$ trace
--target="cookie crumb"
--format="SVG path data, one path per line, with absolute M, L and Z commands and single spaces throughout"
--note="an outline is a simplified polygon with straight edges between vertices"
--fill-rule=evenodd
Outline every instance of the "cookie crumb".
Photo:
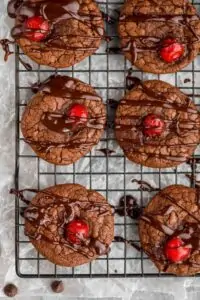
M 64 290 L 64 286 L 63 281 L 56 280 L 52 282 L 51 285 L 52 291 L 56 293 L 62 293 Z
M 9 297 L 14 297 L 18 292 L 18 288 L 13 284 L 8 284 L 4 286 L 3 290 L 5 295 Z

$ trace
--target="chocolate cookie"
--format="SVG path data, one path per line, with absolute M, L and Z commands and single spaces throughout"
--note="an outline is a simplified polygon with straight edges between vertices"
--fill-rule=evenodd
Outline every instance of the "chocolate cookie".
M 8 13 L 10 17 L 15 18 L 15 27 L 12 29 L 11 34 L 26 55 L 39 64 L 46 65 L 57 68 L 62 68 L 71 66 L 79 62 L 96 51 L 99 47 L 104 34 L 104 27 L 102 15 L 95 1 L 91 0 L 37 0 L 33 1 L 29 0 L 11 0 L 8 5 Z
M 136 87 L 127 93 L 118 106 L 116 113 L 115 124 L 115 134 L 118 141 L 128 159 L 139 164 L 149 167 L 158 168 L 172 167 L 184 162 L 192 155 L 199 142 L 199 138 L 200 120 L 198 111 L 191 99 L 180 91 L 179 89 L 163 81 L 155 80 L 142 82 L 137 78 L 132 78 Z
M 200 19 L 194 6 L 187 0 L 170 0 L 166 2 L 162 0 L 127 0 L 122 8 L 118 29 L 121 40 L 121 46 L 124 53 L 128 60 L 137 67 L 143 71 L 157 74 L 162 73 L 171 73 L 179 71 L 192 62 L 199 52 L 200 44 Z
M 172 185 L 160 191 L 151 201 L 145 209 L 139 223 L 139 231 L 141 246 L 160 271 L 180 275 L 191 275 L 200 272 L 200 214 L 199 189 L 190 188 L 182 185 Z
M 76 79 L 65 76 L 52 76 L 35 89 L 39 91 L 31 100 L 26 108 L 22 117 L 21 127 L 26 143 L 27 141 L 38 156 L 51 163 L 62 165 L 67 165 L 73 163 L 90 151 L 93 146 L 98 143 L 103 132 L 106 119 L 105 108 L 102 100 L 91 86 Z
M 111 208 L 104 197 L 95 191 L 89 190 L 78 184 L 65 184 L 53 186 L 38 192 L 29 205 L 25 210 L 23 214 L 25 219 L 25 233 L 30 239 L 32 243 L 38 251 L 50 261 L 58 265 L 71 267 L 87 263 L 101 255 L 107 254 L 110 250 L 109 246 L 113 240 L 114 232 L 114 219 Z

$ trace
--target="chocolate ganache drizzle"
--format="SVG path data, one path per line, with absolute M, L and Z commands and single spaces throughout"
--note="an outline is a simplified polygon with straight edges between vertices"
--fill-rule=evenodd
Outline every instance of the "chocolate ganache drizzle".
M 191 23 L 195 21 L 199 21 L 200 19 L 198 14 L 189 14 L 185 13 L 181 14 L 169 14 L 161 13 L 157 15 L 155 14 L 147 14 L 139 12 L 135 11 L 132 15 L 120 15 L 120 23 L 129 23 L 133 22 L 137 24 L 138 27 L 140 24 L 149 23 L 161 23 L 159 24 L 167 23 L 170 30 L 169 35 L 165 38 L 171 37 L 175 37 L 177 41 L 181 42 L 182 45 L 185 45 L 185 53 L 183 59 L 192 48 L 192 44 L 199 42 L 200 38 L 193 29 Z M 139 52 L 149 51 L 153 52 L 157 52 L 162 46 L 163 36 L 161 37 L 154 35 L 140 35 L 136 36 L 127 37 L 127 36 L 121 38 L 127 41 L 127 44 L 121 49 L 125 52 L 130 52 L 132 56 L 132 61 L 136 62 Z M 187 28 L 188 32 L 188 36 L 176 36 L 176 30 L 177 26 L 179 27 L 183 27 Z M 185 7 L 179 6 L 185 11 L 186 9 Z M 172 28 L 171 30 L 169 26 L 173 26 Z M 173 29 L 173 34 L 171 32 Z
M 55 112 L 46 112 L 42 114 L 41 122 L 47 129 L 64 135 L 68 135 L 69 139 L 67 142 L 42 141 L 38 141 L 26 138 L 26 142 L 31 144 L 37 146 L 38 151 L 42 151 L 48 152 L 52 148 L 57 146 L 62 148 L 66 147 L 83 149 L 93 144 L 92 142 L 88 141 L 82 143 L 78 140 L 73 140 L 73 133 L 77 131 L 81 130 L 85 128 L 90 128 L 98 130 L 102 130 L 104 128 L 105 120 L 105 116 L 100 115 L 96 115 L 95 117 L 88 115 L 87 119 L 82 120 L 79 118 L 68 116 L 67 111 L 70 107 L 70 105 L 75 103 L 80 100 L 89 101 L 102 101 L 98 95 L 92 93 L 81 91 L 76 88 L 76 79 L 65 76 L 53 75 L 42 83 L 33 84 L 32 89 L 34 92 L 38 92 L 44 95 L 44 96 L 49 95 L 56 97 L 64 98 L 69 100 L 66 104 L 64 104 L 60 110 Z M 74 101 L 70 104 L 70 99 L 71 100 Z
M 176 118 L 170 120 L 165 118 L 164 119 L 165 125 L 165 129 L 163 133 L 160 138 L 156 138 L 146 137 L 143 133 L 143 116 L 126 116 L 126 120 L 129 120 L 131 124 L 120 124 L 119 125 L 117 121 L 115 125 L 115 130 L 121 132 L 126 132 L 130 129 L 132 137 L 133 138 L 123 137 L 119 140 L 123 142 L 123 149 L 126 151 L 131 151 L 135 153 L 140 153 L 139 148 L 146 145 L 151 146 L 161 146 L 161 141 L 169 134 L 173 133 L 182 139 L 188 132 L 199 134 L 199 121 L 195 120 L 196 121 L 182 119 L 178 113 Z M 147 99 L 123 99 L 120 103 L 121 106 L 142 107 L 140 106 L 162 108 L 165 110 L 171 110 L 173 109 L 181 113 L 186 113 L 196 116 L 200 116 L 197 110 L 190 105 L 192 101 L 188 96 L 185 100 L 185 104 L 180 104 L 169 101 L 169 92 L 164 92 L 160 93 L 148 87 L 137 77 L 133 77 L 129 74 L 127 77 L 127 85 L 128 89 L 137 88 L 141 89 L 143 93 L 147 96 Z M 148 156 L 156 157 L 179 162 L 184 162 L 189 158 L 187 153 L 182 155 L 166 155 L 162 154 L 148 153 Z M 167 145 L 168 147 L 172 148 L 176 148 L 179 146 L 190 147 L 194 147 L 198 144 L 191 141 L 191 142 L 176 144 L 172 143 Z
M 200 265 L 198 262 L 190 258 L 195 251 L 200 251 L 200 220 L 195 215 L 191 213 L 182 206 L 178 204 L 176 200 L 172 197 L 166 193 L 162 192 L 160 196 L 172 203 L 157 213 L 145 213 L 141 216 L 141 220 L 145 222 L 159 231 L 164 234 L 163 239 L 160 245 L 154 246 L 156 245 L 149 245 L 148 249 L 153 249 L 148 254 L 153 260 L 163 262 L 164 266 L 163 271 L 167 271 L 167 270 L 171 263 L 167 259 L 164 254 L 163 250 L 166 243 L 168 239 L 175 237 L 179 237 L 184 242 L 185 246 L 191 248 L 191 253 L 190 257 L 186 260 L 184 260 L 184 263 L 192 267 L 199 267 Z M 166 216 L 170 216 L 171 212 L 175 212 L 175 206 L 176 206 L 192 219 L 189 221 L 183 221 L 175 227 L 170 226 L 160 220 L 162 218 Z M 199 189 L 196 189 L 197 199 L 199 196 Z
M 109 204 L 95 201 L 81 201 L 75 198 L 71 199 L 46 191 L 41 191 L 32 189 L 16 190 L 12 189 L 10 193 L 14 194 L 20 198 L 24 203 L 29 205 L 27 208 L 23 209 L 23 216 L 35 229 L 34 233 L 26 232 L 30 239 L 39 240 L 45 240 L 56 246 L 67 247 L 89 258 L 91 258 L 97 255 L 106 255 L 110 250 L 109 245 L 102 242 L 97 238 L 90 237 L 85 239 L 82 235 L 77 237 L 81 240 L 81 244 L 71 244 L 64 236 L 64 230 L 66 225 L 73 220 L 80 217 L 80 214 L 84 212 L 90 213 L 91 211 L 98 218 L 111 215 L 112 211 Z M 24 197 L 24 192 L 38 193 L 42 194 L 37 205 L 30 204 L 29 200 Z M 56 227 L 56 231 L 52 230 L 53 223 Z
M 64 37 L 68 38 L 72 37 L 76 37 L 82 40 L 88 39 L 92 40 L 104 38 L 104 30 L 100 24 L 102 18 L 101 13 L 97 14 L 92 13 L 84 12 L 81 5 L 78 0 L 59 0 L 55 1 L 45 0 L 34 1 L 30 0 L 11 0 L 8 5 L 8 13 L 10 17 L 16 19 L 16 24 L 11 32 L 13 38 L 18 39 L 26 36 L 27 29 L 25 28 L 24 23 L 27 19 L 36 16 L 41 16 L 50 23 L 50 32 L 43 42 L 47 47 L 51 47 L 71 50 L 86 51 L 92 51 L 97 49 L 92 46 L 86 49 L 84 46 L 80 47 L 71 45 L 67 40 L 67 42 L 62 39 Z M 91 29 L 94 33 L 93 35 L 83 36 L 78 33 L 75 35 L 67 34 L 67 30 L 62 34 L 63 30 L 62 29 L 63 24 L 70 20 L 75 20 L 81 23 Z

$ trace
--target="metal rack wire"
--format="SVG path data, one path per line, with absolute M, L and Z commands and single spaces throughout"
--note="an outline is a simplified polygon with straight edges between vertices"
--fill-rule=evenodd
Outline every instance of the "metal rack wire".
M 116 143 L 112 130 L 108 126 L 100 143 L 87 156 L 71 166 L 57 167 L 44 162 L 36 156 L 24 142 L 20 132 L 20 116 L 29 98 L 30 86 L 23 83 L 29 72 L 29 77 L 38 80 L 46 78 L 56 71 L 33 64 L 33 69 L 29 71 L 25 70 L 20 62 L 21 57 L 24 61 L 24 56 L 16 45 L 16 165 L 16 171 L 15 184 L 17 189 L 25 187 L 40 189 L 49 185 L 67 182 L 80 183 L 103 194 L 115 206 L 121 196 L 131 194 L 135 196 L 142 207 L 148 202 L 151 196 L 166 185 L 179 183 L 185 178 L 185 174 L 190 174 L 195 178 L 200 172 L 200 150 L 196 152 L 193 159 L 188 163 L 174 169 L 152 169 L 133 164 L 126 159 Z M 102 257 L 87 265 L 73 268 L 66 268 L 57 266 L 49 262 L 34 249 L 29 241 L 24 235 L 24 225 L 23 220 L 20 216 L 20 208 L 24 205 L 16 197 L 16 214 L 15 218 L 16 234 L 16 271 L 18 276 L 26 278 L 46 278 L 55 277 L 60 278 L 75 277 L 140 277 L 144 276 L 155 277 L 164 277 L 173 275 L 159 273 L 145 254 L 138 252 L 126 244 L 113 243 L 112 250 L 109 255 Z M 59 73 L 80 78 L 94 86 L 103 97 L 107 108 L 108 118 L 112 119 L 114 113 L 110 107 L 107 100 L 113 98 L 119 100 L 126 90 L 126 76 L 130 65 L 122 54 L 108 54 L 107 48 L 118 45 L 118 39 L 115 28 L 115 24 L 106 23 L 106 34 L 112 38 L 111 42 L 106 42 L 97 53 L 88 58 L 83 68 L 81 63 L 71 68 L 57 71 Z M 190 66 L 178 73 L 171 75 L 174 85 L 181 88 L 184 92 L 190 94 L 195 102 L 199 107 L 200 82 L 198 86 L 198 78 L 200 70 L 199 56 Z M 115 217 L 115 233 L 122 236 L 126 239 L 131 239 L 139 244 L 139 239 L 137 233 L 137 222 L 125 217 Z M 132 178 L 156 182 L 155 191 L 150 194 L 142 190 L 131 182 Z M 122 2 L 105 0 L 105 2 L 98 2 L 102 10 L 108 14 L 121 6 Z M 105 156 L 97 149 L 109 148 L 115 151 L 111 156 Z M 134 76 L 138 76 L 142 79 L 147 79 L 150 75 L 134 69 Z M 102 69 L 97 69 L 95 63 L 98 59 L 102 61 Z M 111 67 L 118 58 L 118 69 Z M 165 80 L 165 76 L 160 75 L 152 77 Z M 180 85 L 180 78 L 186 78 L 185 83 Z M 193 1 L 194 5 L 198 7 L 200 2 Z M 94 83 L 94 75 L 100 80 Z M 194 186 L 195 180 L 187 184 Z

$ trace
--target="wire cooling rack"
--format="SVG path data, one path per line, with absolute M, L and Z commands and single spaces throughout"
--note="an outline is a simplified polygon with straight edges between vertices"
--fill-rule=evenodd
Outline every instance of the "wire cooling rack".
M 82 184 L 103 194 L 112 205 L 117 205 L 121 196 L 130 194 L 137 198 L 142 208 L 156 192 L 167 185 L 183 183 L 194 187 L 196 177 L 200 172 L 200 152 L 198 149 L 191 161 L 174 169 L 153 169 L 134 164 L 128 161 L 115 141 L 112 128 L 108 126 L 100 143 L 87 156 L 70 166 L 54 166 L 36 157 L 29 146 L 25 144 L 20 131 L 20 118 L 26 104 L 31 95 L 30 85 L 38 80 L 43 80 L 54 73 L 55 69 L 39 66 L 32 62 L 20 52 L 16 45 L 16 151 L 16 172 L 15 183 L 17 189 L 28 188 L 36 188 L 41 189 L 50 185 L 69 182 Z M 24 233 L 24 222 L 20 215 L 20 209 L 24 204 L 16 197 L 16 271 L 19 277 L 33 278 L 44 277 L 42 278 L 56 277 L 60 278 L 75 277 L 140 277 L 144 276 L 157 277 L 173 275 L 159 273 L 147 256 L 142 252 L 137 252 L 134 248 L 122 243 L 113 243 L 111 252 L 107 256 L 101 257 L 92 263 L 73 268 L 66 268 L 57 266 L 49 262 L 35 250 Z M 108 53 L 106 49 L 118 47 L 118 39 L 116 31 L 117 24 L 106 24 L 106 33 L 113 39 L 109 42 L 105 42 L 95 54 L 73 67 L 55 71 L 59 73 L 76 77 L 94 86 L 98 93 L 104 98 L 109 120 L 113 120 L 114 112 L 108 103 L 108 99 L 120 100 L 126 89 L 126 78 L 130 65 L 122 54 Z M 196 104 L 200 106 L 200 56 L 185 69 L 175 74 L 165 75 L 158 75 L 147 74 L 133 68 L 133 74 L 143 79 L 160 79 L 174 84 L 192 97 Z M 134 241 L 139 244 L 139 238 L 137 232 L 137 221 L 132 220 L 128 217 L 115 216 L 115 234 Z M 105 2 L 98 2 L 102 11 L 110 15 L 116 15 L 123 2 L 105 0 Z M 155 187 L 153 192 L 149 193 L 140 189 L 136 183 L 131 182 L 132 178 L 149 181 Z M 97 149 L 107 148 L 116 151 L 108 157 Z M 21 59 L 32 65 L 32 70 L 27 71 L 21 63 Z M 189 181 L 186 175 L 192 175 L 193 180 Z M 192 2 L 198 8 L 199 2 Z

